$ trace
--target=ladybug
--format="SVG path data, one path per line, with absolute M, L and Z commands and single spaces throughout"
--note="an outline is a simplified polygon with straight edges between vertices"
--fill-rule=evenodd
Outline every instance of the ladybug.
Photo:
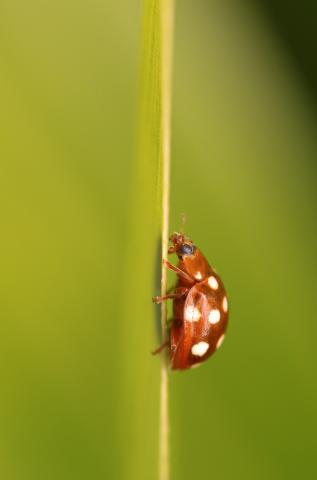
M 179 259 L 178 266 L 173 265 L 167 260 L 163 260 L 164 265 L 178 275 L 178 280 L 175 289 L 167 295 L 154 297 L 153 302 L 160 303 L 169 299 L 173 299 L 173 314 L 168 341 L 163 343 L 154 353 L 159 353 L 165 346 L 169 347 L 170 353 L 170 365 L 173 370 L 182 370 L 198 366 L 213 354 L 223 342 L 228 321 L 228 302 L 224 286 L 218 274 L 209 264 L 201 252 L 191 240 L 180 233 L 174 232 L 169 239 L 172 244 L 168 249 L 168 253 L 176 253 Z

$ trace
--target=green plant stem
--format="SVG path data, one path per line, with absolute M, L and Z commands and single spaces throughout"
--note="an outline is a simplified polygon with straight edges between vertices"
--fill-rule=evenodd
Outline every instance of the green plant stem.
M 167 258 L 168 249 L 169 227 L 170 182 L 171 121 L 171 101 L 172 79 L 172 62 L 173 40 L 174 16 L 174 0 L 161 0 L 161 37 L 162 41 L 161 46 L 162 98 L 161 115 L 162 137 L 162 258 Z M 168 404 L 168 359 L 166 354 L 162 355 L 161 368 L 160 411 L 159 464 L 159 480 L 169 480 L 169 427 Z M 168 336 L 166 327 L 167 321 L 167 307 L 166 302 L 162 302 L 161 313 L 162 339 L 165 342 Z M 162 266 L 161 294 L 165 296 L 167 288 L 167 273 L 166 268 Z

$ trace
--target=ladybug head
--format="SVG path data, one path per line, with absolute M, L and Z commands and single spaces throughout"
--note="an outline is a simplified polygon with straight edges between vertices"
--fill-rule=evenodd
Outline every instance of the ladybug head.
M 193 243 L 189 238 L 184 236 L 183 234 L 175 232 L 171 235 L 170 240 L 170 241 L 173 245 L 168 249 L 169 253 L 176 253 L 180 259 L 194 255 L 196 250 L 196 246 Z
M 184 236 L 184 234 L 175 232 L 171 235 L 170 240 L 172 246 L 168 250 L 169 253 L 176 253 L 179 259 L 179 263 L 178 265 L 181 270 L 186 273 L 196 281 L 200 281 L 206 278 L 212 274 L 212 270 L 199 248 L 198 248 L 193 244 L 192 240 Z

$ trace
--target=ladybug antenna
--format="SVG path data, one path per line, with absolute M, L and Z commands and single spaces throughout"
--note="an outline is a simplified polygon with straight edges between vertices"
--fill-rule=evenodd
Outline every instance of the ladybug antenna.
M 181 213 L 181 222 L 180 233 L 184 235 L 185 226 L 186 220 L 186 215 L 183 211 L 183 213 Z

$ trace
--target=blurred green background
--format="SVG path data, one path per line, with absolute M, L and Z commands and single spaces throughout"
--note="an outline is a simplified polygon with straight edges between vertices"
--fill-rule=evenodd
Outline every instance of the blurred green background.
M 153 279 L 158 227 L 152 165 L 137 175 L 135 162 L 142 9 L 141 1 L 49 2 L 45 0 L 2 0 L 0 7 L 0 40 L 1 276 L 0 364 L 1 372 L 0 418 L 0 475 L 4 480 L 121 479 L 157 479 L 159 360 L 148 354 L 158 342 L 151 296 L 156 293 Z M 177 3 L 174 75 L 171 207 L 171 230 L 179 229 L 181 212 L 187 212 L 187 231 L 221 274 L 226 285 L 231 307 L 228 335 L 222 349 L 200 369 L 170 375 L 171 478 L 264 479 L 316 478 L 317 381 L 316 376 L 316 153 L 316 8 L 304 1 L 293 10 L 283 2 L 183 1 Z

